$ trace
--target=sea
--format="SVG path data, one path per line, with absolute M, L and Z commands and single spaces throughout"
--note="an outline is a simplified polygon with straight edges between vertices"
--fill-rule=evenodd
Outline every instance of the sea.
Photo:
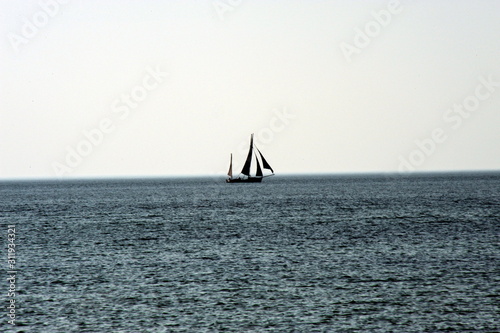
M 500 173 L 443 173 L 396 175 L 304 175 L 268 177 L 260 184 L 226 184 L 223 178 L 211 177 L 144 179 L 103 179 L 36 181 L 4 181 L 0 183 L 0 214 L 2 241 L 1 332 L 343 332 L 500 332 Z

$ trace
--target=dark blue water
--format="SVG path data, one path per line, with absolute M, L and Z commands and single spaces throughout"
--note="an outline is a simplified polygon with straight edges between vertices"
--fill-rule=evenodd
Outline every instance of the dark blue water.
M 0 182 L 0 215 L 4 244 L 7 238 L 7 225 L 16 225 L 17 261 L 16 298 L 16 325 L 13 329 L 8 322 L 5 296 L 0 331 L 27 332 L 434 332 L 498 332 L 500 298 L 500 178 L 498 174 L 417 175 L 402 177 L 369 176 L 319 177 L 270 177 L 260 184 L 227 184 L 209 179 L 112 180 L 49 182 Z M 6 267 L 2 272 L 2 295 L 8 292 Z M 7 249 L 3 246 L 3 260 L 6 264 Z

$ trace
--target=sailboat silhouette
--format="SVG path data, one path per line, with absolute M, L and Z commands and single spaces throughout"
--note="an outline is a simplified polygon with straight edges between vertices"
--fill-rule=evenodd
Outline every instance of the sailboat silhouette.
M 258 154 L 254 152 L 253 135 L 252 133 L 251 136 L 249 151 L 244 165 L 240 173 L 243 177 L 234 178 L 232 174 L 232 153 L 230 159 L 230 164 L 228 174 L 229 178 L 225 180 L 228 183 L 261 182 L 263 178 L 274 175 L 274 171 L 270 165 L 266 160 L 263 155 L 257 147 L 255 148 L 259 155 L 262 162 L 262 167 L 271 171 L 273 174 L 264 176 L 259 159 Z M 256 172 L 254 176 L 251 175 L 250 170 L 251 170 L 252 158 L 255 155 L 256 167 Z

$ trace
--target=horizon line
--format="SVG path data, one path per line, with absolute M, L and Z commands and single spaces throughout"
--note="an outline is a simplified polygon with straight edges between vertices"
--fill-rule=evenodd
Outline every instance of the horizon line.
M 139 179 L 154 179 L 193 178 L 201 178 L 205 177 L 216 178 L 224 178 L 228 176 L 224 174 L 168 174 L 160 175 L 102 175 L 63 177 L 12 177 L 4 178 L 0 177 L 0 182 L 31 181 L 58 181 L 97 180 L 116 180 Z M 277 176 L 295 177 L 298 176 L 306 177 L 323 176 L 384 176 L 402 176 L 441 174 L 463 174 L 486 173 L 500 173 L 500 169 L 481 169 L 471 170 L 436 170 L 414 171 L 407 171 L 403 172 L 397 171 L 385 171 L 341 172 L 312 172 L 308 173 L 294 172 L 286 172 L 277 174 Z

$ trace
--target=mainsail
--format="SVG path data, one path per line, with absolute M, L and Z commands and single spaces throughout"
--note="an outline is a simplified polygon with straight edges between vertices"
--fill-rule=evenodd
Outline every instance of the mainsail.
M 250 171 L 251 163 L 253 148 L 253 133 L 251 136 L 250 146 L 246 161 L 242 169 L 241 173 L 247 176 L 250 176 Z

